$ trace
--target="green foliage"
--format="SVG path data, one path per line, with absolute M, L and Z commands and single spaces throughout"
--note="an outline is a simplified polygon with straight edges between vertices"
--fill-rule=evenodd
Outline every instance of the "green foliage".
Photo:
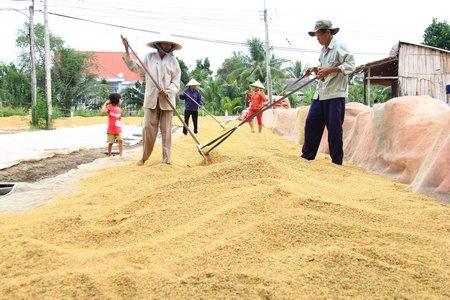
M 28 115 L 28 108 L 20 106 L 0 106 L 0 117 L 19 116 L 24 116 Z
M 348 96 L 347 101 L 350 102 L 355 102 L 364 103 L 364 97 L 365 99 L 364 92 L 364 85 L 360 84 L 356 84 L 358 85 L 349 85 L 348 92 Z
M 383 103 L 391 99 L 391 87 L 389 87 L 378 85 L 370 85 L 370 93 L 371 105 L 375 103 Z M 364 90 L 364 85 L 360 84 L 354 85 L 349 85 L 349 93 L 347 101 L 350 102 L 356 102 L 368 105 L 367 104 L 365 99 Z
M 6 65 L 0 64 L 0 99 L 4 106 L 18 106 L 31 107 L 31 98 L 30 77 L 28 74 L 17 69 L 15 65 L 11 63 L 12 64 Z
M 52 70 L 52 77 L 53 81 L 52 86 L 57 99 L 57 106 L 61 109 L 65 116 L 69 116 L 73 107 L 77 111 L 79 105 L 83 105 L 91 108 L 98 109 L 98 105 L 103 99 L 107 99 L 109 92 L 105 81 L 98 82 L 95 75 L 89 73 L 90 68 L 95 64 L 95 58 L 92 53 L 82 53 L 69 48 L 64 48 L 59 51 Z
M 180 66 L 181 72 L 181 82 L 186 83 L 190 80 L 190 77 L 189 70 L 184 61 L 180 59 L 177 58 L 178 61 Z
M 303 70 L 301 61 L 298 61 L 297 59 L 293 65 L 285 69 L 285 71 L 289 77 L 294 78 L 301 78 L 303 75 Z
M 32 114 L 36 116 L 36 122 L 38 123 L 34 124 L 30 123 L 30 127 L 32 128 L 41 129 L 45 129 L 52 128 L 52 124 L 48 124 L 48 107 L 47 102 L 45 98 L 42 94 L 43 93 L 38 93 L 37 102 L 35 106 L 32 110 Z M 52 108 L 52 113 L 51 120 L 53 120 L 60 117 L 61 116 L 61 112 L 56 108 Z
M 219 80 L 215 80 L 211 77 L 207 77 L 209 78 L 201 85 L 199 89 L 202 94 L 202 97 L 204 101 L 206 109 L 212 113 L 213 114 L 220 114 L 221 112 L 221 96 L 220 85 L 218 81 Z
M 248 40 L 247 39 L 248 48 L 250 55 L 248 56 L 241 52 L 237 52 L 239 53 L 234 55 L 242 56 L 242 60 L 239 60 L 239 64 L 227 75 L 226 80 L 229 81 L 235 81 L 241 82 L 245 86 L 259 79 L 261 82 L 265 82 L 266 74 L 265 49 L 262 41 L 258 38 L 253 38 Z
M 239 115 L 241 111 L 245 108 L 242 104 L 242 98 L 240 97 L 236 97 L 238 98 L 231 99 L 227 97 L 223 97 L 221 100 L 221 107 L 223 111 L 223 115 Z
M 442 22 L 438 22 L 436 18 L 433 18 L 432 23 L 425 31 L 423 36 L 424 40 L 422 44 L 448 50 L 450 51 L 450 26 L 446 21 Z
M 70 116 L 71 110 L 81 108 L 98 109 L 99 102 L 107 97 L 108 93 L 108 89 L 106 81 L 98 81 L 95 74 L 89 74 L 89 70 L 95 66 L 95 58 L 92 53 L 84 53 L 76 51 L 73 49 L 64 47 L 64 41 L 60 38 L 49 33 L 50 45 L 50 55 L 52 59 L 52 110 L 60 109 L 65 116 Z M 45 90 L 45 49 L 44 26 L 38 23 L 34 27 L 35 39 L 35 43 L 37 86 L 37 90 Z M 28 99 L 31 99 L 30 84 L 30 68 L 31 64 L 29 50 L 30 52 L 30 44 L 28 28 L 29 24 L 24 24 L 24 27 L 19 31 L 19 35 L 16 40 L 16 45 L 21 49 L 19 55 L 19 62 L 27 83 Z M 27 95 L 27 93 L 22 93 L 22 95 Z M 31 100 L 27 102 L 31 104 Z
M 142 107 L 136 112 L 135 116 L 139 117 L 143 117 L 144 113 L 143 112 L 143 108 Z
M 232 72 L 236 69 L 241 69 L 245 68 L 246 64 L 246 60 L 245 55 L 241 54 L 243 53 L 238 53 L 234 52 L 231 57 L 225 59 L 221 67 L 218 68 L 217 73 L 216 79 L 219 81 L 227 81 L 227 79 Z
M 73 113 L 74 116 L 87 117 L 99 116 L 102 115 L 100 111 L 98 110 L 94 110 L 78 109 L 80 110 L 75 110 Z
M 217 71 L 217 75 L 213 77 L 208 58 L 197 60 L 194 69 L 190 72 L 183 60 L 178 60 L 182 71 L 180 88 L 184 88 L 184 84 L 193 78 L 201 83 L 199 89 L 202 94 L 206 109 L 215 115 L 238 114 L 246 107 L 245 90 L 249 89 L 249 84 L 258 79 L 267 87 L 266 78 L 267 73 L 266 62 L 266 54 L 264 43 L 258 38 L 247 39 L 248 49 L 248 54 L 243 52 L 234 52 L 231 57 L 225 59 L 222 65 Z M 51 35 L 50 41 L 53 60 L 52 77 L 53 112 L 52 117 L 69 116 L 72 111 L 75 116 L 91 116 L 99 114 L 99 109 L 109 94 L 107 83 L 105 79 L 100 80 L 88 72 L 95 67 L 95 58 L 92 53 L 81 53 L 69 48 L 64 48 L 64 43 L 60 38 Z M 25 108 L 30 106 L 30 76 L 27 68 L 17 70 L 14 65 L 8 66 L 0 66 L 0 99 L 5 103 Z M 273 95 L 283 95 L 287 92 L 281 83 L 283 78 L 301 78 L 303 74 L 301 61 L 291 62 L 273 55 L 269 58 Z M 124 115 L 132 115 L 143 116 L 143 105 L 145 90 L 145 82 L 137 81 L 134 85 L 121 91 L 123 101 L 122 110 Z M 38 59 L 37 71 L 38 75 L 38 91 L 44 91 L 44 49 L 43 26 L 38 24 L 35 29 L 36 34 Z M 307 87 L 301 91 L 288 97 L 292 107 L 297 107 L 301 105 L 309 105 L 315 90 L 311 87 Z M 28 30 L 24 28 L 17 40 L 18 46 L 22 48 L 21 59 L 21 66 L 29 66 L 29 43 Z M 39 128 L 47 119 L 47 108 L 46 101 L 41 97 L 38 105 L 34 110 L 40 121 Z M 371 96 L 375 101 L 382 102 L 389 98 L 390 90 L 372 86 Z M 363 96 L 363 86 L 351 85 L 349 89 L 349 100 L 362 102 Z M 177 105 L 180 115 L 184 113 L 184 106 L 178 98 Z M 286 67 L 287 61 L 292 66 Z
M 131 112 L 135 112 L 141 109 L 143 105 L 145 92 L 145 88 L 146 84 L 145 81 L 141 82 L 137 80 L 134 85 L 126 88 L 121 92 L 121 94 L 123 102 L 122 107 Z
M 193 71 L 192 69 L 191 75 L 191 79 L 193 78 L 200 82 L 200 83 L 209 77 L 210 77 L 213 72 L 210 69 L 210 63 L 208 58 L 204 58 L 206 59 L 204 61 L 200 60 L 196 60 L 196 66 Z M 188 81 L 184 82 L 187 83 L 187 82 Z
M 233 53 L 232 57 L 225 59 L 222 67 L 218 69 L 216 79 L 221 88 L 219 98 L 227 97 L 230 99 L 240 98 L 239 103 L 236 103 L 236 107 L 242 108 L 246 107 L 245 91 L 249 88 L 249 84 L 259 79 L 267 87 L 266 79 L 267 73 L 266 53 L 263 42 L 257 38 L 247 40 L 249 56 L 242 52 Z M 281 90 L 279 87 L 279 80 L 289 76 L 289 69 L 281 67 L 287 60 L 278 58 L 272 55 L 269 60 L 270 71 L 271 76 L 272 86 L 275 91 L 274 94 Z M 297 66 L 302 67 L 299 61 Z
M 315 90 L 311 88 L 308 88 L 308 89 L 300 103 L 301 104 L 306 105 L 310 105 L 312 102 L 313 97 L 315 92 Z
M 34 38 L 36 66 L 38 81 L 42 85 L 45 81 L 45 30 L 44 25 L 40 23 L 36 23 L 34 27 Z M 21 69 L 30 70 L 31 66 L 30 48 L 29 27 L 29 23 L 25 23 L 21 29 L 19 30 L 19 34 L 16 40 L 16 45 L 19 49 L 19 65 Z M 58 36 L 56 36 L 49 32 L 49 40 L 51 56 L 56 52 L 64 48 L 64 41 Z

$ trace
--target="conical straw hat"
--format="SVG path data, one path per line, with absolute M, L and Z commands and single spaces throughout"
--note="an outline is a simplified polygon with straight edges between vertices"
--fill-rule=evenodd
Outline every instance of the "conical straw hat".
M 166 33 L 160 33 L 157 38 L 157 39 L 153 41 L 148 43 L 147 46 L 157 49 L 156 44 L 163 42 L 171 43 L 173 46 L 173 50 L 179 50 L 183 47 L 178 43 L 174 41 L 174 39 L 171 34 Z
M 198 86 L 201 84 L 194 79 L 191 79 L 186 85 L 187 87 L 192 86 Z
M 262 88 L 260 89 L 265 89 L 263 85 L 260 81 L 261 80 L 258 80 L 253 83 L 249 85 L 251 86 L 254 87 Z

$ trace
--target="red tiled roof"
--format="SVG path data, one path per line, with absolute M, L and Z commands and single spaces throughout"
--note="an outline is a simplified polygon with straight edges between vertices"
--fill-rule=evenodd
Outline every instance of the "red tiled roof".
M 94 56 L 94 61 L 97 66 L 91 67 L 90 73 L 97 74 L 100 78 L 111 79 L 123 78 L 126 81 L 142 81 L 140 75 L 129 70 L 125 64 L 122 58 L 124 52 L 91 52 Z M 132 53 L 132 58 L 136 59 L 133 54 Z M 124 74 L 121 77 L 120 74 Z

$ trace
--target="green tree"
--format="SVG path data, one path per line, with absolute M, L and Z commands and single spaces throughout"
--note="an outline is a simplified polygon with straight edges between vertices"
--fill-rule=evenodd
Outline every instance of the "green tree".
M 190 79 L 190 75 L 189 70 L 187 66 L 183 60 L 177 58 L 178 61 L 180 66 L 181 72 L 181 82 L 183 83 L 187 83 Z M 183 88 L 182 83 L 181 86 L 178 88 Z
M 126 88 L 121 92 L 122 97 L 124 106 L 127 107 L 129 106 L 131 109 L 137 111 L 141 109 L 143 105 L 145 93 L 145 85 L 146 87 L 145 81 L 141 82 L 137 81 L 134 85 Z
M 218 115 L 222 113 L 221 104 L 221 97 L 220 86 L 217 80 L 215 80 L 210 76 L 203 83 L 199 88 L 200 91 L 205 104 L 205 108 L 214 115 Z
M 239 87 L 238 94 L 242 99 L 242 105 L 245 101 L 244 91 L 248 88 L 249 84 L 259 79 L 265 85 L 267 85 L 266 80 L 267 71 L 266 62 L 266 53 L 263 42 L 258 37 L 247 40 L 249 56 L 242 52 L 234 52 L 232 57 L 225 60 L 221 67 L 217 72 L 217 77 L 221 83 L 226 83 L 224 82 L 232 83 L 237 82 Z M 278 58 L 272 55 L 269 60 L 269 64 L 271 73 L 272 85 L 279 80 L 286 77 L 287 71 L 282 69 L 282 65 L 287 60 Z M 236 98 L 236 94 L 223 94 L 223 96 L 232 99 Z
M 213 73 L 210 69 L 210 63 L 208 58 L 205 58 L 203 62 L 200 58 L 200 60 L 196 60 L 196 67 L 192 70 L 191 75 L 191 79 L 193 78 L 200 82 L 200 83 L 209 77 Z
M 35 58 L 37 85 L 43 90 L 45 90 L 45 45 L 44 24 L 37 23 L 34 27 L 34 31 L 35 35 L 34 39 L 35 45 Z M 31 74 L 30 40 L 29 37 L 29 23 L 24 23 L 23 27 L 19 30 L 19 34 L 16 40 L 16 45 L 19 49 L 18 62 L 20 68 L 26 70 L 28 74 Z M 64 42 L 61 38 L 50 33 L 49 35 L 50 53 L 51 58 L 54 58 L 54 53 L 63 49 L 64 47 Z
M 225 59 L 221 66 L 218 68 L 217 72 L 216 79 L 221 82 L 226 82 L 228 77 L 234 70 L 238 69 L 242 69 L 246 68 L 247 64 L 246 63 L 246 58 L 241 51 L 240 53 L 233 52 L 231 57 Z
M 15 65 L 11 63 L 12 64 L 6 65 L 0 64 L 0 100 L 3 105 L 15 107 L 20 106 L 29 109 L 31 105 L 31 97 L 30 80 L 26 73 L 24 73 L 17 69 Z
M 266 74 L 265 53 L 263 42 L 258 38 L 252 38 L 247 41 L 249 55 L 246 55 L 242 52 L 238 52 L 237 55 L 242 56 L 242 60 L 243 64 L 240 65 L 229 73 L 226 80 L 232 81 L 236 80 L 243 83 L 245 87 L 252 82 L 258 79 L 265 83 Z
M 108 94 L 106 83 L 98 80 L 95 74 L 90 74 L 89 70 L 95 66 L 94 58 L 92 53 L 83 53 L 64 46 L 64 42 L 61 38 L 50 33 L 49 38 L 52 67 L 51 71 L 52 75 L 51 81 L 52 89 L 52 103 L 56 104 L 55 109 L 59 109 L 64 115 L 69 116 L 72 108 L 91 106 L 98 109 L 98 102 L 106 98 Z M 34 28 L 35 36 L 35 43 L 37 87 L 39 91 L 45 91 L 45 46 L 44 25 L 37 23 Z M 31 68 L 31 64 L 29 52 L 30 46 L 28 27 L 26 22 L 20 31 L 16 41 L 17 46 L 21 49 L 19 53 L 19 64 L 27 73 L 28 79 Z
M 223 97 L 221 100 L 221 106 L 223 110 L 225 115 L 238 115 L 244 108 L 244 106 L 242 106 L 242 101 L 241 97 L 236 97 L 238 98 L 231 99 L 228 97 Z
M 292 66 L 286 68 L 285 71 L 287 73 L 288 77 L 295 78 L 301 78 L 303 75 L 302 62 L 298 60 L 294 62 Z
M 88 106 L 100 102 L 108 97 L 108 90 L 106 82 L 96 81 L 96 75 L 88 73 L 94 64 L 94 58 L 92 53 L 82 53 L 70 48 L 62 48 L 56 55 L 54 61 L 54 65 L 52 69 L 52 83 L 53 93 L 56 97 L 56 103 L 65 116 L 69 116 L 72 108 L 76 109 L 81 105 Z
M 432 23 L 425 31 L 423 36 L 424 40 L 422 44 L 448 50 L 450 51 L 450 26 L 446 21 L 442 22 L 438 22 L 436 18 L 433 18 Z

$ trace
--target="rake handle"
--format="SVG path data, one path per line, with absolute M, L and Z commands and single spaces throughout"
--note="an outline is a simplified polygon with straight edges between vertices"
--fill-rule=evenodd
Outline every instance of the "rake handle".
M 193 138 L 197 145 L 197 148 L 200 154 L 205 158 L 205 155 L 201 150 L 200 146 L 202 146 L 196 137 L 189 128 L 188 126 L 180 115 L 176 109 L 176 108 L 171 102 L 168 97 L 170 96 L 166 94 L 166 99 L 174 112 L 183 125 L 187 130 L 192 138 Z M 126 42 L 128 47 L 136 57 L 139 62 L 141 66 L 154 84 L 158 89 L 158 90 L 162 91 L 161 87 L 160 86 L 153 77 L 150 73 L 146 67 L 129 44 L 127 40 Z M 121 34 L 122 41 L 126 40 L 125 39 Z

